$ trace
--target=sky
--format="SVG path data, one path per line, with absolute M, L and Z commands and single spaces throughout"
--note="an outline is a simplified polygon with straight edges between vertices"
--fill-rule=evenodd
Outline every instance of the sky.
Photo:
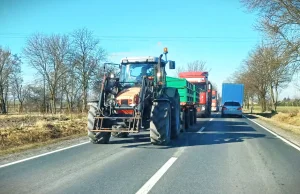
M 238 0 L 188 0 L 182 1 L 174 0 L 93 0 L 0 0 L 0 46 L 9 47 L 12 52 L 20 54 L 26 45 L 26 39 L 35 33 L 56 34 L 67 34 L 84 27 L 92 31 L 96 38 L 100 39 L 101 46 L 109 53 L 109 61 L 118 63 L 122 57 L 137 56 L 159 56 L 163 51 L 164 46 L 169 48 L 168 59 L 176 61 L 176 66 L 184 66 L 189 62 L 196 60 L 204 60 L 209 70 L 209 80 L 215 83 L 220 91 L 224 81 L 232 75 L 246 58 L 249 52 L 257 44 L 262 41 L 262 34 L 253 28 L 257 20 L 257 15 L 248 12 Z M 29 67 L 25 59 L 22 66 L 24 77 L 27 83 L 35 78 L 35 71 Z M 293 89 L 293 83 L 286 89 L 282 91 L 280 97 L 292 97 L 299 95 Z M 176 76 L 176 70 L 167 70 L 168 76 Z

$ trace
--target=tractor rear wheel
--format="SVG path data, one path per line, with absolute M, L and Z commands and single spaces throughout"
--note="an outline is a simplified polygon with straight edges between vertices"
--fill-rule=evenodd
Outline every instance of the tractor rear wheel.
M 188 107 L 185 111 L 185 127 L 186 131 L 188 131 L 190 127 L 190 115 Z
M 194 110 L 194 124 L 198 123 L 197 122 L 197 111 L 194 107 L 193 112 Z
M 186 120 L 185 120 L 186 118 L 186 114 L 184 110 L 183 109 L 180 113 L 181 126 L 181 130 L 182 132 L 186 132 Z
M 109 141 L 111 134 L 110 132 L 93 132 L 89 130 L 95 130 L 98 124 L 98 128 L 100 124 L 99 119 L 95 118 L 96 117 L 96 113 L 97 107 L 96 109 L 97 104 L 91 104 L 90 107 L 88 114 L 88 121 L 87 125 L 88 131 L 88 137 L 90 138 L 90 142 L 94 143 L 95 144 L 105 144 L 109 143 Z M 108 120 L 104 120 L 102 126 L 106 128 L 109 128 L 109 122 Z
M 171 138 L 173 139 L 177 138 L 180 133 L 180 98 L 178 93 L 176 92 L 175 96 L 172 100 L 171 118 Z
M 190 125 L 192 126 L 194 123 L 194 114 L 193 109 L 191 109 L 189 110 L 190 118 Z
M 155 102 L 152 106 L 151 116 L 150 129 L 150 139 L 152 144 L 159 145 L 165 145 L 169 143 L 171 134 L 171 120 L 170 122 L 171 116 L 171 110 L 169 102 L 165 101 L 158 101 L 160 102 Z

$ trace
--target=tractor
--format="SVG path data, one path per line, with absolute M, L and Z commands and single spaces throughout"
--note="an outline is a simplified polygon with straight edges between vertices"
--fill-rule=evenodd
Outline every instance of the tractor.
M 167 60 L 168 49 L 164 47 L 164 52 L 158 57 L 127 57 L 122 59 L 119 68 L 119 76 L 112 74 L 108 75 L 104 75 L 98 100 L 89 102 L 90 108 L 88 114 L 88 135 L 92 143 L 105 144 L 109 143 L 110 137 L 127 137 L 129 133 L 138 133 L 142 131 L 149 130 L 151 143 L 157 145 L 165 145 L 169 143 L 171 139 L 177 138 L 180 132 L 180 98 L 177 88 L 167 87 L 166 82 L 166 66 L 168 65 L 170 69 L 175 69 L 175 61 Z M 161 59 L 165 54 L 165 60 Z

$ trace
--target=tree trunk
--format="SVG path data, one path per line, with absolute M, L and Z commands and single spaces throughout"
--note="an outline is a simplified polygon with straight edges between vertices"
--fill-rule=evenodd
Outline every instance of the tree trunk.
M 5 113 L 8 113 L 9 109 L 8 111 L 8 102 L 7 104 L 8 100 L 8 84 L 6 89 L 5 96 L 5 100 L 4 98 L 5 104 Z
M 14 95 L 13 100 L 13 108 L 15 113 L 16 111 L 15 104 L 16 106 L 15 102 L 16 100 Z
M 265 93 L 261 93 L 260 98 L 259 96 L 261 107 L 261 111 L 264 112 L 266 111 L 266 97 L 265 99 L 266 95 Z
M 56 114 L 56 101 L 55 96 L 56 96 L 54 91 L 51 95 L 51 112 L 52 114 Z
M 275 106 L 275 111 L 277 111 L 277 107 L 278 97 L 278 85 L 276 85 L 275 88 L 275 101 L 274 108 Z
M 270 87 L 271 100 L 272 106 L 272 110 L 275 111 L 276 111 L 276 107 L 275 106 L 276 102 L 273 89 L 274 89 L 272 85 Z
M 23 111 L 23 101 L 18 101 L 20 102 L 19 109 L 19 113 L 22 113 Z
M 85 85 L 83 88 L 83 99 L 82 103 L 83 101 L 82 108 L 82 112 L 86 112 L 87 108 L 87 88 Z
M 2 114 L 6 114 L 7 113 L 6 108 L 6 104 L 4 100 L 4 98 L 2 98 L 0 102 L 0 107 L 1 105 L 0 109 L 1 107 L 1 112 Z
M 63 105 L 63 96 L 61 96 L 60 103 L 60 113 L 62 113 Z M 63 95 L 62 93 L 61 95 Z
M 69 114 L 71 111 L 71 106 L 68 92 L 66 92 L 66 98 L 68 110 Z

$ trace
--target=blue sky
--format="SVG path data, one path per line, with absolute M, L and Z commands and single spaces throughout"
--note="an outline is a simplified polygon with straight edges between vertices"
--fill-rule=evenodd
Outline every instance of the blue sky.
M 231 75 L 247 56 L 248 52 L 260 41 L 262 36 L 253 28 L 257 19 L 254 14 L 247 13 L 238 0 L 187 0 L 183 1 L 175 0 L 153 0 L 149 1 L 133 0 L 66 0 L 62 1 L 56 0 L 1 0 L 0 5 L 0 17 L 1 21 L 0 36 L 0 45 L 9 47 L 13 53 L 21 53 L 26 43 L 26 38 L 37 31 L 48 34 L 55 33 L 69 33 L 76 29 L 85 27 L 94 32 L 95 36 L 101 40 L 101 45 L 109 54 L 109 59 L 114 62 L 119 62 L 121 57 L 132 56 L 143 56 L 152 55 L 157 56 L 162 53 L 163 47 L 169 47 L 168 59 L 175 60 L 177 66 L 184 66 L 188 62 L 196 60 L 203 60 L 207 62 L 207 66 L 211 69 L 209 79 L 216 83 L 220 91 L 222 82 Z M 33 80 L 34 72 L 24 61 L 23 70 L 26 81 Z M 290 97 L 297 95 L 289 88 L 287 91 Z M 175 71 L 168 71 L 168 75 L 175 75 Z

